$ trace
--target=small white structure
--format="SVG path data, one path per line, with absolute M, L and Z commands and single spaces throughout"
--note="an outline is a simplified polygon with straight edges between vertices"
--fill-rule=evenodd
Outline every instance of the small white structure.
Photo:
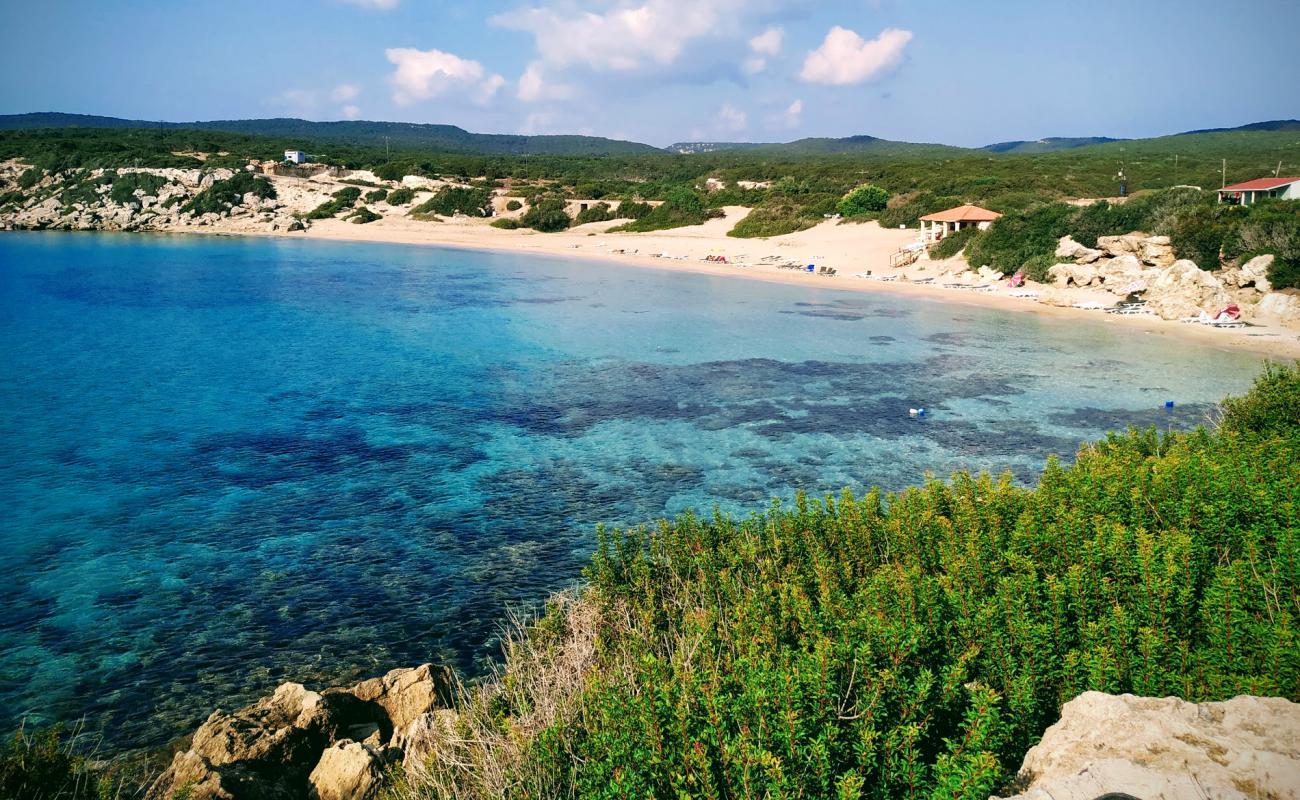
M 1300 177 L 1281 177 L 1277 178 L 1263 178 L 1223 187 L 1218 192 L 1219 203 L 1227 202 L 1233 204 L 1248 205 L 1266 198 L 1274 198 L 1300 200 Z
M 934 242 L 965 228 L 977 227 L 981 230 L 987 229 L 1002 214 L 973 205 L 968 204 L 921 217 L 922 242 Z
M 284 154 L 284 161 L 295 164 L 305 164 L 308 160 L 308 154 L 303 151 L 297 150 L 286 150 Z

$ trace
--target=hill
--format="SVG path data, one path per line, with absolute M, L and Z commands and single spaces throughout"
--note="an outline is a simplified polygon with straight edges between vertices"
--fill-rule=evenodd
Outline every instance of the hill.
M 1189 135 L 1209 133 L 1244 132 L 1273 131 L 1300 131 L 1300 120 L 1292 119 L 1290 120 L 1277 120 L 1258 122 L 1230 128 L 1217 128 L 1189 131 L 1179 135 Z
M 1107 137 L 1047 137 L 1047 138 L 1029 141 L 1024 140 L 1003 142 L 987 145 L 979 149 L 995 153 L 1010 153 L 1025 154 L 1051 152 L 1057 150 L 1070 149 L 1092 145 L 1120 141 L 1124 140 Z
M 52 112 L 0 115 L 0 129 L 23 130 L 51 128 L 188 129 L 226 132 L 303 141 L 303 146 L 336 144 L 352 146 L 390 147 L 394 150 L 412 150 L 481 155 L 574 155 L 591 156 L 659 153 L 659 149 L 645 144 L 589 136 L 569 135 L 534 136 L 472 133 L 453 125 L 363 121 L 316 122 L 293 118 L 200 121 L 173 123 Z

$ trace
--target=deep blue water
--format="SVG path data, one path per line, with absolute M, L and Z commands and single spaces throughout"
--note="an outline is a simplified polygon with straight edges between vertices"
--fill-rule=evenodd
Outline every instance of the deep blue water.
M 533 602 L 578 580 L 598 522 L 635 523 L 692 508 L 745 512 L 801 489 L 816 493 L 879 485 L 896 488 L 961 468 L 1007 470 L 1028 482 L 1050 452 L 1070 456 L 1079 443 L 1131 423 L 1185 426 L 1202 421 L 1211 402 L 1248 386 L 1258 360 L 1083 321 L 1064 322 L 885 295 L 838 292 L 810 277 L 808 289 L 586 262 L 408 247 L 257 240 L 31 233 L 0 235 L 0 504 L 0 731 L 21 719 L 86 719 L 122 747 L 156 745 L 196 725 L 214 706 L 231 707 L 288 679 L 328 685 L 427 659 L 472 671 L 495 652 L 493 637 L 507 605 Z M 926 406 L 926 419 L 908 418 L 910 406 Z

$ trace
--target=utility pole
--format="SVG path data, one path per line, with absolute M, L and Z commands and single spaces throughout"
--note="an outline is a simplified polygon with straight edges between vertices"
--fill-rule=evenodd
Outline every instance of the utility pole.
M 1226 187 L 1226 158 L 1222 160 L 1221 173 L 1222 177 L 1221 188 Z
M 1282 164 L 1282 160 L 1279 160 L 1277 168 L 1276 167 L 1274 176 L 1275 178 L 1279 177 Z

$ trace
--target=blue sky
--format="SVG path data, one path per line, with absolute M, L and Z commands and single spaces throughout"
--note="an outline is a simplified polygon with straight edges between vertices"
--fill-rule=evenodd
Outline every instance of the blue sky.
M 454 2 L 434 0 L 190 0 L 174 3 L 138 0 L 0 0 L 9 35 L 1 56 L 0 114 L 52 110 L 171 121 L 284 116 L 324 120 L 349 118 L 449 123 L 480 132 L 587 133 L 664 144 L 683 139 L 772 141 L 858 134 L 965 145 L 1057 135 L 1144 136 L 1300 116 L 1300 63 L 1295 60 L 1300 4 L 1297 0 L 1167 0 L 1062 2 L 1049 0 L 569 0 Z

